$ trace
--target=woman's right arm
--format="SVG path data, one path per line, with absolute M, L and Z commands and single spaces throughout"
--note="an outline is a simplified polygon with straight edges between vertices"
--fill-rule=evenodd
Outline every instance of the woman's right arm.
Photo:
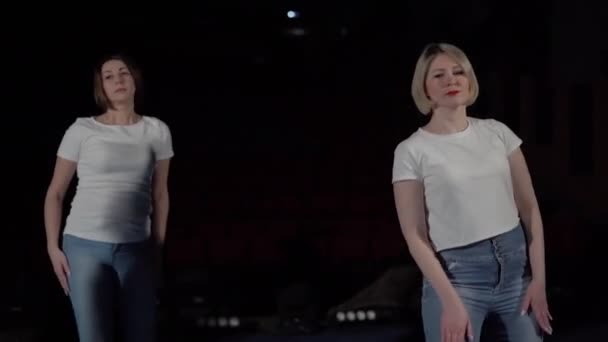
M 50 252 L 59 249 L 59 238 L 62 219 L 64 197 L 76 170 L 76 163 L 72 161 L 58 157 L 55 166 L 53 175 L 45 197 L 44 210 L 44 218 L 47 241 L 47 250 Z
M 419 181 L 413 180 L 408 180 L 395 183 L 393 187 L 396 207 L 398 217 L 402 231 L 411 255 L 423 274 L 428 280 L 439 296 L 444 307 L 448 304 L 453 303 L 458 303 L 460 299 L 439 262 L 431 246 L 428 236 L 428 232 L 424 207 L 423 186 Z
M 394 184 L 394 194 L 396 207 L 402 231 L 409 249 L 410 253 L 423 274 L 428 280 L 440 299 L 442 308 L 441 319 L 441 331 L 442 341 L 460 341 L 473 339 L 473 328 L 465 307 L 459 296 L 449 280 L 434 252 L 429 240 L 424 205 L 423 185 L 419 181 L 413 180 L 406 180 Z
M 54 271 L 66 295 L 69 293 L 69 284 L 68 279 L 70 272 L 68 261 L 59 246 L 59 238 L 61 227 L 64 197 L 72 179 L 76 169 L 76 163 L 62 158 L 58 157 L 56 161 L 55 167 L 52 179 L 46 194 L 44 206 L 44 216 L 47 241 L 47 252 L 51 261 Z

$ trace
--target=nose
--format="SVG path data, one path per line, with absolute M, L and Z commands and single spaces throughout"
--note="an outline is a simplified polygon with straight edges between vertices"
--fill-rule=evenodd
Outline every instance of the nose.
M 446 86 L 450 86 L 456 84 L 457 80 L 457 79 L 453 74 L 449 73 L 447 73 L 445 79 Z

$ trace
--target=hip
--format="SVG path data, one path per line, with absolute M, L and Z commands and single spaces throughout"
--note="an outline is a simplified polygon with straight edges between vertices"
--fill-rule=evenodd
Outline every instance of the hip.
M 456 286 L 473 287 L 488 287 L 507 286 L 511 284 L 519 284 L 529 278 L 530 270 L 525 233 L 522 227 L 519 225 L 506 233 L 465 246 L 446 250 L 435 254 L 451 283 Z M 429 285 L 426 279 L 424 284 Z

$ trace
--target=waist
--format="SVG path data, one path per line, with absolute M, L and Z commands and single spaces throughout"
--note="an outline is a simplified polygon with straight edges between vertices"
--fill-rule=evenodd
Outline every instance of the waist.
M 71 213 L 77 215 L 81 215 L 103 217 L 132 217 L 145 216 L 150 213 L 151 205 L 151 196 L 149 192 L 141 191 L 130 191 L 107 189 L 103 190 L 83 189 L 78 189 L 71 204 Z
M 443 250 L 437 253 L 440 259 L 458 261 L 470 261 L 468 262 L 493 260 L 498 257 L 503 257 L 507 258 L 514 255 L 525 254 L 527 244 L 524 230 L 521 225 L 517 225 L 516 227 L 504 233 L 467 245 Z
M 102 218 L 86 218 L 71 216 L 66 219 L 66 224 L 63 233 L 85 239 L 97 241 L 116 243 L 121 243 L 139 241 L 147 239 L 150 235 L 151 231 L 151 223 L 150 219 L 141 221 L 129 220 L 121 220 Z

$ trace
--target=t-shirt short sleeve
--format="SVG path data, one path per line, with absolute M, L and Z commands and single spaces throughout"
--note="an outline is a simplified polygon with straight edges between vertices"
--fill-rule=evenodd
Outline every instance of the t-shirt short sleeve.
M 82 128 L 77 123 L 73 123 L 65 132 L 63 137 L 61 141 L 57 152 L 57 156 L 75 162 L 79 160 L 81 147 L 83 136 Z
M 409 143 L 406 141 L 398 145 L 394 152 L 394 157 L 392 173 L 392 183 L 408 180 L 422 180 L 421 172 L 419 168 L 419 164 L 414 157 Z
M 522 144 L 522 139 L 517 136 L 507 125 L 497 120 L 491 119 L 490 121 L 492 125 L 496 130 L 505 146 L 505 152 L 508 157 L 511 153 L 515 150 Z
M 167 124 L 159 120 L 159 135 L 154 144 L 153 145 L 155 155 L 157 160 L 164 160 L 173 157 L 174 153 L 173 148 L 172 135 L 170 129 Z

